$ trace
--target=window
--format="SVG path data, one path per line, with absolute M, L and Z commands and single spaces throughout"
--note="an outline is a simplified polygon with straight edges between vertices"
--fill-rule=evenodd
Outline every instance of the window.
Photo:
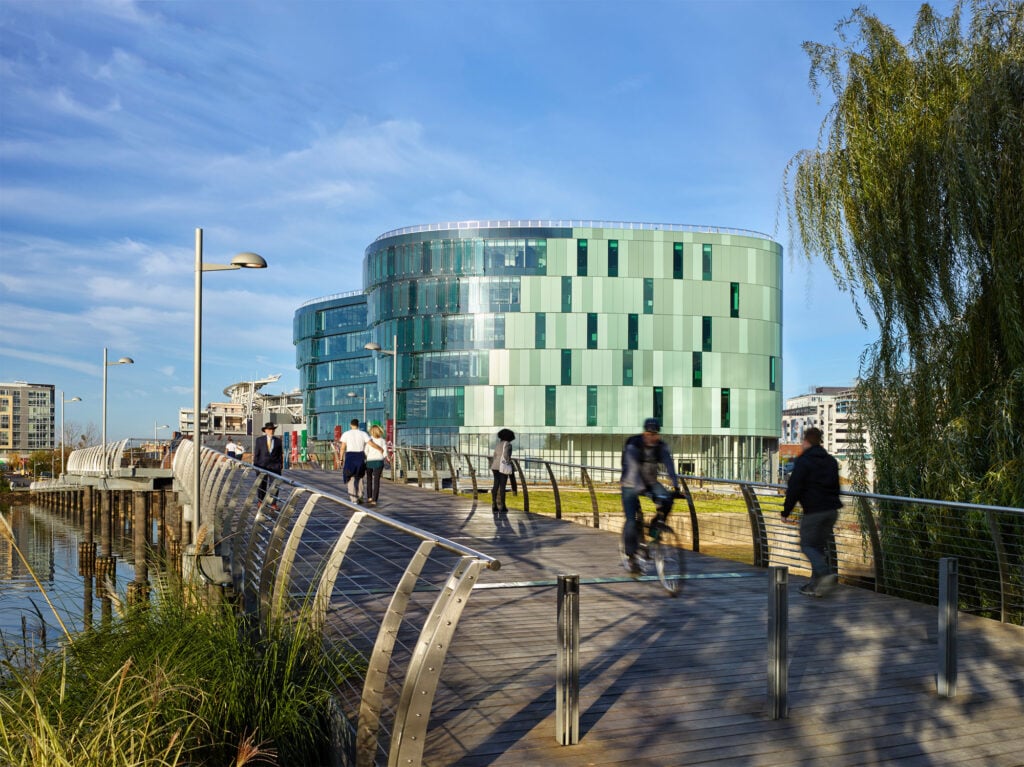
M 557 402 L 557 386 L 546 386 L 545 395 L 545 426 L 556 426 Z
M 562 312 L 568 313 L 572 311 L 572 278 L 568 276 L 563 276 L 561 281 L 562 291 Z
M 540 349 L 546 349 L 546 313 L 537 313 L 535 316 L 535 348 Z
M 587 386 L 587 426 L 598 426 L 597 416 L 598 408 L 598 386 Z
M 653 278 L 644 278 L 643 285 L 643 310 L 644 314 L 653 314 L 654 310 L 654 282 Z
M 712 279 L 712 244 L 703 244 L 702 249 L 702 280 L 709 281 Z
M 587 318 L 587 349 L 598 349 L 598 317 L 597 313 L 588 313 Z
M 721 396 L 720 400 L 721 406 L 721 428 L 730 428 L 730 389 L 724 387 L 721 391 Z
M 769 391 L 776 391 L 776 356 L 769 356 Z
M 619 251 L 618 240 L 609 240 L 608 245 L 608 276 L 613 277 L 618 277 L 619 257 Z
M 561 352 L 561 385 L 572 385 L 572 349 L 563 349 Z
M 577 276 L 587 276 L 588 258 L 588 241 L 585 239 L 577 239 Z
M 730 285 L 730 317 L 735 318 L 739 318 L 739 283 L 733 281 Z
M 664 392 L 663 387 L 654 387 L 653 391 L 652 416 L 658 419 L 664 426 Z
M 623 357 L 622 380 L 622 386 L 633 386 L 633 352 L 630 350 L 623 350 Z
M 628 314 L 628 325 L 627 348 L 631 350 L 635 350 L 639 348 L 638 343 L 639 329 L 638 331 L 639 315 L 635 314 Z
M 683 243 L 679 242 L 673 243 L 673 279 L 683 279 Z
M 692 386 L 696 388 L 702 387 L 702 352 L 693 352 L 692 357 Z
M 493 422 L 495 426 L 500 426 L 504 424 L 505 420 L 505 399 L 503 386 L 493 386 L 494 396 L 494 411 Z
M 708 316 L 702 317 L 702 351 L 712 351 L 712 317 Z

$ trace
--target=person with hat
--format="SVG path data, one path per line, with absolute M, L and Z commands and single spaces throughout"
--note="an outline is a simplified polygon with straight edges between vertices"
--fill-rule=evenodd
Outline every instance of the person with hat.
M 650 497 L 655 503 L 659 520 L 663 522 L 671 510 L 674 498 L 680 494 L 679 481 L 674 468 L 672 456 L 667 444 L 660 437 L 660 421 L 654 417 L 645 419 L 642 433 L 631 437 L 625 443 L 622 455 L 622 500 L 625 519 L 623 530 L 623 546 L 628 562 L 627 566 L 631 575 L 638 576 L 643 572 L 635 557 L 644 534 L 643 530 L 639 530 L 636 520 L 640 507 L 640 496 Z M 658 481 L 659 470 L 663 466 L 674 488 L 674 494 Z
M 264 436 L 255 440 L 253 456 L 253 465 L 268 472 L 280 475 L 283 470 L 283 444 L 281 438 L 274 435 L 277 426 L 271 422 L 266 422 L 262 429 Z M 257 499 L 261 504 L 265 496 L 270 477 L 268 473 L 261 473 Z M 277 507 L 276 501 L 272 503 L 272 509 Z

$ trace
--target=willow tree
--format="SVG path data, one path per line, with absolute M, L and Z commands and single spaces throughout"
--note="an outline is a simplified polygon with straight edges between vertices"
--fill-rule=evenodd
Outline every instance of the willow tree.
M 877 490 L 892 494 L 1024 506 L 1024 3 L 1004 1 L 958 3 L 948 17 L 938 16 L 928 4 L 921 6 L 911 38 L 905 45 L 876 15 L 861 7 L 837 27 L 839 45 L 807 43 L 811 86 L 820 99 L 827 90 L 836 98 L 822 123 L 817 149 L 799 152 L 786 168 L 785 185 L 791 229 L 804 256 L 825 259 L 840 287 L 849 292 L 863 322 L 867 309 L 877 321 L 880 336 L 861 358 L 861 409 L 876 461 Z

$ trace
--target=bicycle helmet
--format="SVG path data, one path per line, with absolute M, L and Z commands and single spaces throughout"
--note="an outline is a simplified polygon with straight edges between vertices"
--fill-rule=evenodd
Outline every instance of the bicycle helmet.
M 651 417 L 646 419 L 643 427 L 645 432 L 656 433 L 660 433 L 660 421 L 656 418 Z

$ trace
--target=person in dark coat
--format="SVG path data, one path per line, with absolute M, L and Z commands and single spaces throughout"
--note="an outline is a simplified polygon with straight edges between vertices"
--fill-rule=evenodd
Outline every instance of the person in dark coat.
M 812 570 L 811 581 L 800 589 L 800 593 L 809 596 L 824 597 L 834 589 L 838 579 L 829 560 L 827 552 L 828 543 L 833 537 L 833 530 L 841 505 L 838 461 L 822 447 L 822 430 L 812 427 L 805 431 L 803 437 L 803 451 L 795 462 L 789 479 L 781 518 L 787 519 L 798 502 L 802 508 L 799 532 L 801 549 L 810 562 Z
M 253 465 L 272 473 L 280 475 L 283 470 L 283 444 L 281 438 L 273 434 L 277 426 L 271 422 L 266 422 L 263 428 L 264 436 L 255 440 L 253 458 Z M 270 479 L 270 475 L 266 473 L 261 473 L 257 498 L 262 504 Z M 271 506 L 276 508 L 276 502 Z

